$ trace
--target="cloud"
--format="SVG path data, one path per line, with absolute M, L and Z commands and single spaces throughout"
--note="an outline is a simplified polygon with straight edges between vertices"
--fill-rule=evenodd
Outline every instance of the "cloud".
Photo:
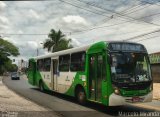
M 141 17 L 144 17 L 143 19 L 140 19 L 148 22 L 151 22 L 154 21 L 156 19 L 157 20 L 157 19 L 160 19 L 160 18 L 158 18 L 159 16 L 158 14 L 159 13 L 159 6 L 158 5 L 147 5 L 147 4 L 142 7 L 143 8 L 143 7 L 147 7 L 146 9 L 139 10 L 138 12 L 135 12 L 134 14 L 132 14 L 132 18 L 134 16 L 134 17 L 141 18 Z M 154 16 L 153 14 L 157 14 L 157 15 Z M 155 17 L 155 16 L 158 16 L 158 17 Z M 146 16 L 148 16 L 147 18 Z M 148 6 L 148 7 L 147 6 Z M 153 15 L 153 16 L 152 15 Z
M 80 43 L 77 39 L 73 38 L 72 37 L 72 42 L 71 42 L 73 46 L 76 46 L 74 47 L 79 46 L 83 43 Z
M 0 1 L 0 10 L 3 10 L 6 6 L 6 4 L 4 2 Z
M 33 49 L 37 49 L 38 47 L 38 46 L 37 42 L 33 41 L 28 41 L 27 44 L 28 47 Z
M 22 30 L 18 30 L 17 34 L 18 33 L 19 34 L 23 34 L 24 32 Z
M 38 42 L 34 41 L 22 41 L 24 42 L 20 41 L 13 44 L 18 47 L 20 52 L 20 56 L 18 56 L 18 58 L 22 58 L 26 60 L 27 59 L 37 56 L 37 49 L 38 51 L 38 55 L 43 55 L 48 52 L 45 52 L 45 49 L 44 51 L 42 47 L 39 43 L 38 45 Z M 11 42 L 14 40 L 10 40 Z
M 139 43 L 143 44 L 146 48 L 149 54 L 152 53 L 159 52 L 160 48 L 159 43 L 159 37 L 155 37 L 157 38 L 151 38 L 144 41 L 140 41 Z
M 4 31 L 5 30 L 10 28 L 6 25 L 4 25 L 0 24 L 0 31 Z M 3 34 L 2 33 L 2 35 L 3 35 Z
M 0 16 L 0 24 L 7 25 L 9 24 L 9 20 L 4 16 Z
M 63 20 L 67 23 L 71 23 L 80 24 L 87 25 L 87 23 L 85 19 L 84 18 L 77 15 L 78 16 L 69 15 L 64 17 L 63 16 Z
M 41 41 L 42 43 L 46 39 L 48 34 L 52 28 L 56 30 L 60 29 L 63 33 L 67 34 L 67 38 L 71 38 L 73 46 L 79 46 L 91 43 L 102 40 L 121 40 L 152 31 L 158 28 L 157 26 L 147 24 L 142 22 L 136 21 L 125 23 L 121 20 L 129 20 L 127 19 L 121 18 L 113 13 L 104 11 L 106 10 L 83 4 L 82 2 L 68 1 L 73 4 L 77 4 L 86 9 L 92 10 L 94 12 L 103 13 L 103 15 L 98 15 L 76 7 L 63 3 L 57 0 L 53 1 L 10 1 L 0 2 L 0 32 L 14 33 L 18 33 L 22 34 L 24 33 L 47 34 L 45 35 L 3 35 L 8 36 L 8 40 L 14 43 L 19 48 L 21 55 L 20 57 L 24 57 L 28 58 L 36 56 L 36 49 L 39 48 L 39 54 L 47 54 L 48 52 L 42 48 Z M 139 11 L 138 9 L 143 7 L 148 4 L 142 4 L 138 0 L 137 2 L 133 1 L 121 0 L 116 1 L 110 0 L 83 0 L 83 1 L 94 4 L 103 8 L 109 9 L 118 12 L 120 12 L 124 10 L 128 11 L 125 13 L 131 17 L 137 18 L 141 17 L 155 13 L 158 13 L 159 7 L 155 5 L 151 5 Z M 158 39 L 153 40 L 152 48 L 151 45 L 152 41 L 147 40 L 142 42 L 148 48 L 149 52 L 158 51 L 160 49 L 157 44 L 160 43 Z M 143 19 L 143 20 L 154 23 L 160 24 L 160 17 L 151 17 Z M 130 14 L 128 9 L 135 5 L 139 6 L 134 8 L 137 12 Z M 75 33 L 73 32 L 85 30 L 90 28 L 94 28 L 96 30 L 89 30 L 82 33 Z M 110 16 L 114 14 L 114 18 L 111 19 L 104 16 Z M 96 26 L 100 27 L 106 26 L 103 28 L 95 28 Z M 109 26 L 113 24 L 115 26 Z
M 45 23 L 47 25 L 46 29 L 47 28 L 46 30 L 48 30 L 48 33 L 51 28 L 52 28 L 56 30 L 60 30 L 59 29 L 63 32 L 65 33 L 66 32 L 80 31 L 89 26 L 91 24 L 87 22 L 85 18 L 77 15 L 78 16 L 74 16 L 66 15 L 68 16 L 61 17 L 61 16 L 53 18 L 48 19 Z
M 41 18 L 40 17 L 37 12 L 32 9 L 29 10 L 29 15 L 28 13 L 29 17 L 37 19 Z
M 7 17 L 1 15 L 0 18 L 0 32 L 5 32 L 5 30 L 9 29 L 9 21 Z M 0 35 L 2 35 L 1 33 Z

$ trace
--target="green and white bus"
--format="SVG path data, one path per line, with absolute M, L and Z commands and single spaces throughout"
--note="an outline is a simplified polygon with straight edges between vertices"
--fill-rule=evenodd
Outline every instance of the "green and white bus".
M 85 104 L 86 100 L 102 104 L 108 106 L 113 106 L 124 105 L 130 103 L 144 102 L 148 102 L 152 101 L 153 89 L 153 81 L 152 79 L 149 58 L 146 48 L 142 44 L 127 42 L 109 41 L 111 42 L 102 41 L 86 46 L 73 48 L 41 56 L 36 57 L 29 59 L 28 81 L 31 85 L 38 86 L 42 91 L 46 90 L 50 90 L 56 92 L 66 95 L 76 97 L 80 104 Z

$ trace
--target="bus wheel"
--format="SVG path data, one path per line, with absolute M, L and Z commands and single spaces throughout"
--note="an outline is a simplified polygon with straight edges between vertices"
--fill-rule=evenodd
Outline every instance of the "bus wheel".
M 40 91 L 44 92 L 44 85 L 42 81 L 40 81 L 39 86 Z
M 79 88 L 77 92 L 77 95 L 76 96 L 79 103 L 83 105 L 86 103 L 86 96 L 85 91 L 81 88 Z

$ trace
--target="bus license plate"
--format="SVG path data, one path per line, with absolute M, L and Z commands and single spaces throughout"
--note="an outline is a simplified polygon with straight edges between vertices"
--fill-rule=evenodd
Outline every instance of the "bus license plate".
M 132 102 L 140 102 L 142 100 L 138 97 L 132 97 Z

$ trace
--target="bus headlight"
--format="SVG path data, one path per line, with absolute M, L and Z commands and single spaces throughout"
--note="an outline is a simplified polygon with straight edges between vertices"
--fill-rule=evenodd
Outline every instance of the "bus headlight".
M 114 92 L 115 94 L 120 95 L 120 93 L 119 89 L 115 89 Z
M 113 85 L 114 92 L 115 94 L 120 95 L 120 91 L 119 88 Z
M 149 91 L 152 91 L 153 89 L 153 83 L 152 83 L 149 88 Z

